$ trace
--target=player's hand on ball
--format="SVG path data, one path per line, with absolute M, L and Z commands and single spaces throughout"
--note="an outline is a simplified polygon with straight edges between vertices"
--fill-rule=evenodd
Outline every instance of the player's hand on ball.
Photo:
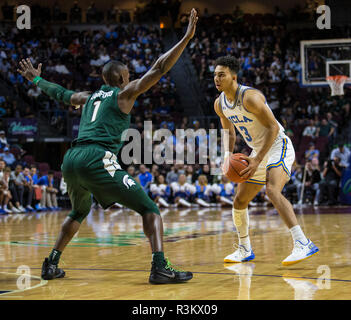
M 198 20 L 197 11 L 193 8 L 191 11 L 189 19 L 188 27 L 185 35 L 188 39 L 192 39 L 195 33 L 196 28 L 196 24 Z
M 20 68 L 16 70 L 20 73 L 20 74 L 28 80 L 31 81 L 33 81 L 35 77 L 40 76 L 42 64 L 41 63 L 39 64 L 37 69 L 34 68 L 29 58 L 25 59 L 23 59 L 19 62 Z
M 254 156 L 254 158 L 246 156 L 242 156 L 239 158 L 245 160 L 250 164 L 245 169 L 240 172 L 240 176 L 244 178 L 247 180 L 251 178 L 253 176 L 257 169 L 260 163 L 260 161 L 256 158 Z

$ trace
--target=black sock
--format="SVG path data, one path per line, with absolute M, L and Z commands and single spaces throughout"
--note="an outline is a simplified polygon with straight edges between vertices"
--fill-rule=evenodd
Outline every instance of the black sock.
M 60 257 L 62 252 L 58 250 L 54 249 L 53 249 L 49 257 L 49 261 L 51 264 L 55 264 L 58 265 Z
M 164 256 L 164 252 L 153 252 L 152 256 L 153 260 L 154 263 L 158 266 L 164 266 L 166 263 Z

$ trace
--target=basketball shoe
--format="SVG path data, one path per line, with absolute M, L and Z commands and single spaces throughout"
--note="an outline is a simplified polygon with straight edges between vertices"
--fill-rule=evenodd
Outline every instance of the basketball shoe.
M 312 255 L 316 254 L 319 250 L 317 246 L 315 246 L 313 242 L 309 239 L 308 238 L 308 243 L 304 244 L 298 240 L 295 241 L 294 247 L 291 254 L 284 260 L 282 261 L 282 265 L 285 266 L 291 265 L 299 262 L 311 257 Z
M 171 264 L 167 257 L 163 266 L 157 266 L 155 262 L 152 262 L 152 266 L 150 275 L 149 279 L 149 283 L 154 284 L 169 284 L 180 283 L 185 282 L 192 279 L 193 275 L 191 272 L 180 270 L 175 269 L 175 266 Z
M 237 248 L 233 253 L 229 255 L 224 258 L 224 262 L 231 263 L 238 263 L 253 260 L 255 257 L 254 253 L 252 249 L 248 250 L 246 249 L 244 245 L 240 245 L 234 244 L 234 248 Z
M 50 263 L 48 258 L 45 258 L 45 259 L 42 265 L 42 271 L 41 275 L 42 279 L 47 280 L 51 280 L 55 278 L 62 278 L 65 276 L 65 272 L 61 269 L 55 264 Z

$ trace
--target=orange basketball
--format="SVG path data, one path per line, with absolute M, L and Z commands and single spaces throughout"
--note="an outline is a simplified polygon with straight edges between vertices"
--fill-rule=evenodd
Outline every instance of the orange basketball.
M 244 179 L 238 174 L 248 166 L 248 162 L 244 159 L 240 159 L 240 156 L 245 156 L 244 154 L 240 153 L 236 153 L 231 155 L 230 154 L 229 164 L 228 168 L 225 169 L 227 169 L 225 174 L 229 180 L 233 182 L 240 183 L 245 181 L 247 179 Z

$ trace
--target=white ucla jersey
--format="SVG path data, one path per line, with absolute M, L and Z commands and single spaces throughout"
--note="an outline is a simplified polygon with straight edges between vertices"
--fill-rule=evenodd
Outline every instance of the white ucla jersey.
M 244 139 L 248 146 L 255 150 L 259 150 L 263 146 L 264 138 L 268 131 L 268 129 L 262 125 L 257 116 L 247 110 L 243 105 L 243 99 L 245 91 L 250 89 L 253 90 L 258 90 L 251 87 L 242 85 L 239 84 L 236 94 L 235 99 L 233 104 L 230 104 L 227 99 L 224 92 L 222 92 L 219 98 L 219 103 L 223 113 L 229 121 L 233 123 Z M 276 139 L 285 138 L 284 128 L 277 120 L 280 130 Z M 265 100 L 266 107 L 272 112 L 269 106 Z

